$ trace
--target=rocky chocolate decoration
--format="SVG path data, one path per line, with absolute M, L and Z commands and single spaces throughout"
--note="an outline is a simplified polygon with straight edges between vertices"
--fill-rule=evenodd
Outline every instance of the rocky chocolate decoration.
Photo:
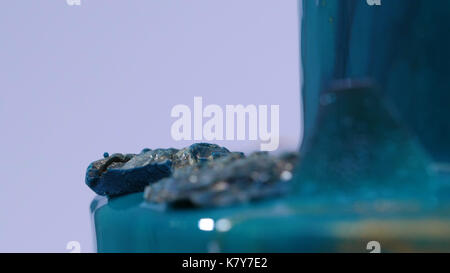
M 87 170 L 86 177 L 86 184 L 97 194 L 112 197 L 145 190 L 144 197 L 149 202 L 166 203 L 174 207 L 186 206 L 191 207 L 224 206 L 236 203 L 241 203 L 282 194 L 288 190 L 286 181 L 290 180 L 297 157 L 296 153 L 286 154 L 279 157 L 263 152 L 254 153 L 247 157 L 242 152 L 231 152 L 225 148 L 212 144 L 200 143 L 181 149 L 144 149 L 140 154 L 104 154 L 104 158 L 91 163 Z
M 141 153 L 137 154 L 114 154 L 110 156 L 108 153 L 104 153 L 104 159 L 98 160 L 90 164 L 86 173 L 86 184 L 95 192 L 100 195 L 112 196 L 116 196 L 134 192 L 143 191 L 146 186 L 163 178 L 171 175 L 173 170 L 184 167 L 196 165 L 206 161 L 217 159 L 230 153 L 227 149 L 213 144 L 199 143 L 180 150 L 171 148 L 167 149 L 143 149 Z
M 236 203 L 242 203 L 285 193 L 289 187 L 288 181 L 292 178 L 292 172 L 297 160 L 297 153 L 286 154 L 280 157 L 272 156 L 267 153 L 256 152 L 245 158 L 241 153 L 231 153 L 216 160 L 207 162 L 203 164 L 192 165 L 175 170 L 172 177 L 163 179 L 146 187 L 144 197 L 148 202 L 165 203 L 175 207 L 213 207 L 224 206 Z

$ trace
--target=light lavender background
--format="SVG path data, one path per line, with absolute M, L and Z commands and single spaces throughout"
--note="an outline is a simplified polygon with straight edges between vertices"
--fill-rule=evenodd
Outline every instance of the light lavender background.
M 82 0 L 82 6 L 68 6 L 64 0 L 10 0 L 1 2 L 0 17 L 0 252 L 66 252 L 67 241 L 80 241 L 83 252 L 93 251 L 89 206 L 94 195 L 84 184 L 85 169 L 90 162 L 101 157 L 104 152 L 138 152 L 145 147 L 182 147 L 190 143 L 172 141 L 170 134 L 171 119 L 170 110 L 176 104 L 193 104 L 193 96 L 203 96 L 204 104 L 280 104 L 280 121 L 281 149 L 296 149 L 301 132 L 299 80 L 297 0 Z M 252 141 L 218 142 L 235 150 L 249 151 L 258 149 L 260 143 Z

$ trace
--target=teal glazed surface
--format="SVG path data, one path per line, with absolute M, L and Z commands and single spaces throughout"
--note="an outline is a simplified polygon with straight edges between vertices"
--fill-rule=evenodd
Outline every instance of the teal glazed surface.
M 206 209 L 171 209 L 162 204 L 151 204 L 144 201 L 142 192 L 111 199 L 98 197 L 90 204 L 98 252 L 367 252 L 367 242 L 379 241 L 382 252 L 450 252 L 450 151 L 449 62 L 450 1 L 399 0 L 383 1 L 381 6 L 368 6 L 365 0 L 303 0 L 302 7 L 301 49 L 304 85 L 302 89 L 305 133 L 300 153 L 301 158 L 292 181 L 292 193 L 284 197 L 222 208 Z
M 448 252 L 450 243 L 450 206 L 423 207 L 422 203 L 412 200 L 378 200 L 374 202 L 364 202 L 353 199 L 346 199 L 330 201 L 326 196 L 300 200 L 296 198 L 286 198 L 251 204 L 219 209 L 179 210 L 166 210 L 163 205 L 150 205 L 144 202 L 141 194 L 137 193 L 114 199 L 108 203 L 101 205 L 105 197 L 99 197 L 92 202 L 98 252 L 277 252 L 367 252 L 367 243 L 375 240 L 381 243 L 383 252 L 436 251 Z M 213 230 L 202 230 L 200 223 L 203 219 L 212 219 L 215 223 Z M 229 223 L 228 228 L 220 228 L 219 223 L 225 221 Z
M 312 129 L 316 121 L 319 97 L 335 80 L 348 79 L 371 79 L 385 99 L 394 105 L 405 125 L 416 135 L 435 161 L 450 162 L 450 106 L 450 86 L 449 82 L 450 68 L 450 20 L 450 1 L 402 0 L 389 1 L 384 0 L 380 6 L 369 6 L 365 0 L 305 0 L 300 3 L 303 8 L 303 14 L 301 32 L 301 53 L 304 79 L 303 96 L 305 135 L 306 140 L 314 133 Z

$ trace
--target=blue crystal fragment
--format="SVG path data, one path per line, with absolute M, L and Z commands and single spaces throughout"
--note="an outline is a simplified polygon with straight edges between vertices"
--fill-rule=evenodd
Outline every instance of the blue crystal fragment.
M 214 161 L 200 160 L 197 165 L 176 169 L 171 177 L 163 179 L 146 187 L 144 197 L 149 203 L 164 203 L 173 208 L 204 207 L 222 207 L 259 200 L 286 194 L 290 188 L 290 183 L 286 183 L 291 179 L 293 168 L 297 161 L 297 153 L 284 154 L 280 156 L 274 156 L 264 152 L 256 152 L 246 157 L 241 153 L 230 153 Z
M 143 191 L 144 188 L 150 183 L 155 182 L 163 178 L 171 175 L 171 161 L 167 160 L 163 162 L 155 162 L 142 166 L 130 168 L 123 168 L 122 166 L 117 168 L 110 168 L 105 171 L 97 168 L 95 162 L 88 167 L 86 177 L 86 184 L 95 192 L 100 195 L 104 195 L 112 197 L 130 193 Z
M 116 154 L 110 155 L 104 152 L 104 158 L 91 163 L 87 169 L 85 182 L 92 190 L 98 194 L 110 197 L 143 191 L 146 186 L 167 177 L 171 176 L 174 169 L 205 164 L 207 162 L 224 156 L 230 153 L 227 149 L 213 144 L 199 143 L 180 150 L 171 148 L 167 149 L 157 149 L 153 150 L 146 148 L 142 150 L 140 154 Z

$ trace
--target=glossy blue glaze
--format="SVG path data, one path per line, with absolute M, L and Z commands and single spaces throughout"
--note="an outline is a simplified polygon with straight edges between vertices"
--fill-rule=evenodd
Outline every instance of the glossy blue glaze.
M 393 105 L 406 126 L 414 133 L 436 161 L 450 162 L 450 106 L 450 85 L 449 81 L 450 69 L 450 38 L 448 34 L 450 30 L 450 1 L 405 0 L 385 1 L 379 6 L 369 6 L 365 0 L 324 0 L 310 1 L 302 1 L 303 10 L 302 31 L 301 35 L 303 74 L 304 78 L 303 95 L 305 114 L 305 137 L 313 134 L 312 128 L 316 121 L 319 96 L 336 80 L 349 79 L 370 79 L 384 98 Z

